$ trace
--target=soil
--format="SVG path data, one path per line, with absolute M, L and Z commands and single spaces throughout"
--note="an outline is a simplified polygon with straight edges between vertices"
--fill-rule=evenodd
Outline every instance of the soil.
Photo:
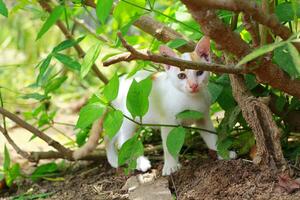
M 244 160 L 218 161 L 208 160 L 201 160 L 185 161 L 181 170 L 169 177 L 169 187 L 174 196 L 181 200 L 196 200 L 200 199 L 215 200 L 219 199 L 238 200 L 242 199 L 275 200 L 289 200 L 300 199 L 300 190 L 290 194 L 278 189 L 277 177 L 273 177 L 268 173 L 263 173 L 253 164 Z M 63 175 L 64 181 L 48 181 L 44 180 L 36 183 L 26 180 L 19 182 L 17 191 L 8 192 L 0 194 L 0 198 L 15 197 L 24 193 L 31 194 L 43 194 L 48 193 L 47 199 L 67 200 L 70 199 L 82 199 L 86 200 L 93 199 L 129 199 L 128 191 L 122 189 L 128 178 L 134 174 L 128 175 L 124 175 L 123 171 L 112 169 L 107 163 L 89 164 L 83 162 L 75 164 L 67 173 Z M 154 166 L 161 175 L 162 162 L 158 162 Z

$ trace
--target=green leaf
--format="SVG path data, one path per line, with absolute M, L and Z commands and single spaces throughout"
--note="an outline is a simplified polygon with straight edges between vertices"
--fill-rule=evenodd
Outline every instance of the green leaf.
M 136 159 L 144 154 L 144 148 L 142 143 L 138 138 L 138 134 L 135 135 L 135 136 L 125 142 L 122 146 L 118 154 L 118 165 L 121 166 L 127 163 L 127 162 L 133 164 L 130 162 L 136 162 Z
M 209 82 L 208 85 L 208 89 L 210 93 L 211 97 L 211 102 L 212 104 L 216 102 L 216 101 L 220 95 L 222 93 L 223 89 L 224 86 L 220 84 L 212 83 L 214 82 Z
M 204 117 L 203 113 L 199 112 L 200 111 L 190 110 L 186 110 L 181 112 L 177 114 L 176 115 L 176 119 L 186 120 L 191 119 L 195 120 L 202 119 Z
M 20 165 L 17 163 L 13 164 L 13 165 L 6 174 L 5 179 L 6 183 L 8 187 L 11 187 L 13 183 L 20 175 Z
M 100 53 L 101 48 L 100 43 L 93 45 L 87 52 L 83 60 L 80 73 L 81 74 L 81 78 L 83 78 L 87 75 L 91 68 L 93 64 L 94 64 Z
M 106 116 L 104 120 L 104 128 L 106 133 L 109 137 L 111 140 L 114 137 L 121 127 L 123 122 L 123 113 L 119 110 L 114 110 L 110 112 L 106 115 Z
M 282 22 L 288 22 L 294 20 L 294 19 L 295 13 L 296 15 L 296 16 L 300 17 L 300 5 L 296 3 L 295 6 L 292 6 L 292 4 L 287 2 L 285 2 L 276 6 L 275 10 L 275 14 L 277 15 L 279 21 Z M 295 12 L 296 10 L 296 13 Z
M 33 181 L 37 181 L 37 180 L 50 174 L 52 174 L 58 171 L 58 167 L 56 163 L 52 162 L 53 163 L 49 163 L 38 166 L 31 175 L 32 176 L 30 176 Z
M 250 61 L 260 56 L 264 55 L 264 54 L 274 50 L 275 49 L 282 46 L 288 42 L 284 41 L 281 41 L 283 42 L 276 42 L 271 44 L 265 45 L 261 47 L 254 50 L 254 51 L 247 55 L 239 61 L 239 63 L 234 67 L 239 67 L 244 64 L 245 64 Z
M 6 17 L 8 17 L 8 11 L 6 6 L 4 2 L 2 1 L 4 0 L 0 0 L 0 14 L 1 14 Z
M 9 171 L 10 165 L 11 165 L 11 161 L 9 153 L 7 148 L 5 144 L 4 149 L 4 155 L 3 170 L 5 171 Z
M 27 94 L 21 97 L 24 99 L 34 99 L 40 101 L 41 101 L 48 98 L 48 96 L 37 93 L 29 93 L 31 94 Z
M 52 57 L 52 55 L 48 55 L 46 59 L 45 58 L 39 67 L 40 68 L 38 77 L 37 78 L 37 83 L 39 84 L 41 83 L 45 73 L 51 61 Z
M 55 53 L 54 56 L 55 58 L 68 67 L 73 70 L 80 71 L 81 66 L 80 63 L 77 62 L 77 61 L 70 57 L 66 55 L 58 53 Z
M 47 94 L 54 91 L 60 87 L 67 78 L 67 76 L 62 76 L 64 77 L 59 77 L 51 80 L 45 87 L 45 93 Z
M 233 144 L 233 140 L 231 138 L 227 137 L 227 138 L 223 140 L 218 142 L 217 147 L 218 155 L 222 157 L 224 159 L 229 159 L 229 149 L 232 145 Z
M 143 13 L 144 12 L 143 8 L 145 7 L 146 3 L 146 1 L 144 0 L 135 0 L 134 2 L 130 3 L 129 3 L 122 1 L 121 0 L 115 8 L 113 14 L 114 17 L 118 23 L 119 27 L 123 27 L 124 25 L 129 23 L 133 17 L 134 18 L 137 15 L 139 15 Z
M 83 36 L 81 37 L 76 40 L 72 39 L 68 39 L 60 43 L 55 47 L 53 48 L 52 52 L 55 53 L 53 52 L 58 52 L 64 50 L 73 46 L 76 44 L 77 44 L 85 38 L 85 36 Z
M 97 16 L 102 24 L 104 25 L 106 20 L 108 17 L 112 8 L 113 4 L 113 0 L 98 0 L 97 4 L 96 11 Z
M 89 129 L 81 129 L 76 135 L 76 142 L 79 147 L 80 147 L 85 144 L 86 140 L 88 137 Z
M 294 59 L 298 59 L 293 57 L 291 51 L 291 50 L 294 51 L 291 48 L 286 45 L 275 49 L 274 53 L 273 60 L 280 68 L 289 74 L 292 79 L 299 77 L 300 73 L 299 70 L 299 66 L 296 66 L 294 60 Z
M 168 150 L 173 157 L 176 158 L 177 158 L 184 143 L 186 131 L 183 127 L 177 127 L 173 129 L 172 129 L 169 134 L 167 138 L 167 146 Z
M 298 51 L 294 45 L 290 43 L 287 44 L 288 48 L 288 49 L 292 58 L 292 60 L 296 69 L 299 75 L 300 71 L 300 56 Z M 297 78 L 300 76 L 298 75 L 296 78 Z
M 126 104 L 128 110 L 131 114 L 134 119 L 137 116 L 143 117 L 148 111 L 149 106 L 149 102 L 148 98 L 150 94 L 152 86 L 152 82 L 150 78 L 151 77 L 149 77 L 145 79 L 139 82 L 138 82 L 134 79 L 130 87 L 127 95 Z
M 175 48 L 175 49 L 180 47 L 188 43 L 187 42 L 187 41 L 183 39 L 179 38 L 178 39 L 172 40 L 167 43 L 167 47 L 168 46 L 173 49 Z
M 109 102 L 114 100 L 117 97 L 119 89 L 119 78 L 116 72 L 115 74 L 112 78 L 107 85 L 106 84 L 103 90 L 103 94 L 104 96 Z
M 59 5 L 55 7 L 48 18 L 47 19 L 45 23 L 43 25 L 37 36 L 36 40 L 40 39 L 56 22 L 60 17 L 64 11 L 64 6 L 60 5 Z
M 279 96 L 276 100 L 275 104 L 276 108 L 279 112 L 283 111 L 284 107 L 286 104 L 286 98 L 283 96 Z
M 76 125 L 76 128 L 80 128 L 82 129 L 86 128 L 90 125 L 96 120 L 102 116 L 105 107 L 100 103 L 98 102 L 94 103 L 92 103 L 85 105 L 87 106 L 82 107 L 79 113 L 79 118 Z

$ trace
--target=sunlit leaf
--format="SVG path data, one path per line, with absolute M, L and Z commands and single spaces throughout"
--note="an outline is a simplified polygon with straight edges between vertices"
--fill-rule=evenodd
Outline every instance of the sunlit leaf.
M 82 63 L 80 72 L 81 78 L 83 78 L 87 75 L 91 68 L 93 64 L 94 64 L 100 53 L 101 49 L 100 43 L 93 45 L 87 52 L 84 58 Z
M 101 117 L 104 111 L 105 106 L 102 104 L 98 102 L 94 102 L 96 103 L 92 103 L 85 105 L 87 106 L 82 107 L 80 111 L 78 120 L 76 124 L 76 128 L 80 128 L 83 129 L 89 126 L 96 120 Z
M 43 164 L 37 167 L 34 171 L 30 176 L 33 181 L 37 181 L 37 180 L 50 174 L 52 174 L 58 171 L 58 167 L 56 163 L 52 162 L 52 163 Z
M 11 161 L 9 153 L 7 148 L 5 144 L 4 149 L 4 156 L 3 169 L 4 171 L 8 171 L 10 167 L 11 163 Z
M 47 19 L 43 25 L 41 29 L 37 35 L 37 36 L 36 40 L 40 39 L 56 22 L 60 17 L 64 11 L 64 6 L 59 5 L 55 7 L 48 18 Z
M 102 24 L 105 24 L 105 22 L 109 15 L 113 5 L 113 0 L 98 0 L 96 9 L 96 13 L 99 19 Z
M 131 114 L 134 119 L 136 116 L 140 116 L 140 117 L 144 116 L 147 112 L 149 107 L 149 102 L 148 98 L 150 94 L 152 86 L 152 82 L 150 78 L 147 78 L 143 80 L 139 82 L 138 82 L 134 79 L 132 82 L 127 95 L 126 104 L 128 110 Z
M 6 17 L 8 17 L 8 11 L 6 6 L 4 2 L 2 1 L 4 0 L 0 0 L 0 14 L 1 14 Z
M 85 36 L 83 36 L 81 37 L 76 40 L 72 39 L 68 39 L 60 43 L 55 47 L 53 48 L 52 52 L 58 52 L 69 48 L 75 45 L 76 44 L 77 44 L 85 38 Z
M 186 110 L 181 112 L 177 114 L 176 115 L 176 119 L 186 120 L 190 119 L 191 120 L 195 120 L 202 119 L 204 117 L 203 113 L 202 113 L 198 111 L 192 110 Z
M 144 154 L 144 148 L 142 143 L 138 138 L 138 134 L 135 135 L 135 136 L 125 142 L 122 146 L 118 154 L 118 165 L 121 166 L 127 163 L 135 162 L 136 164 L 136 159 Z
M 106 86 L 104 87 L 103 92 L 104 97 L 109 101 L 112 101 L 117 97 L 119 89 L 119 78 L 116 72 L 115 74 Z
M 184 143 L 186 131 L 184 128 L 180 127 L 175 127 L 177 128 L 172 129 L 169 134 L 167 138 L 167 146 L 168 150 L 173 157 L 176 158 L 177 158 Z
M 166 46 L 170 46 L 169 47 L 174 49 L 175 48 L 181 47 L 182 46 L 188 43 L 187 42 L 187 41 L 183 39 L 179 38 L 178 39 L 172 40 L 166 44 L 168 45 Z
M 67 78 L 67 76 L 62 76 L 64 77 L 59 77 L 52 80 L 45 86 L 45 93 L 47 94 L 54 91 L 60 87 Z
M 114 111 L 111 111 L 106 115 L 103 126 L 104 126 L 105 132 L 109 137 L 111 140 L 114 137 L 121 127 L 123 122 L 123 113 L 121 111 L 117 110 L 112 110 Z
M 260 56 L 264 55 L 264 54 L 274 50 L 275 49 L 284 45 L 287 42 L 276 42 L 271 44 L 265 45 L 259 48 L 254 50 L 254 51 L 247 55 L 239 61 L 236 67 L 240 67 L 241 65 L 245 64 L 250 61 L 251 61 Z
M 81 66 L 79 62 L 78 62 L 72 58 L 66 55 L 60 53 L 56 53 L 55 52 L 54 57 L 69 68 L 77 71 L 80 71 Z

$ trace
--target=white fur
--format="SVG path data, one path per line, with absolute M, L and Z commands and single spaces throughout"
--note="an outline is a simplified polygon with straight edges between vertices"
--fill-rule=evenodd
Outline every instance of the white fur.
M 152 83 L 152 89 L 149 98 L 149 111 L 143 118 L 143 123 L 158 124 L 180 124 L 181 122 L 176 120 L 175 115 L 185 110 L 196 110 L 204 114 L 204 119 L 200 122 L 194 122 L 195 126 L 214 131 L 215 129 L 209 115 L 210 101 L 210 95 L 207 88 L 207 84 L 209 76 L 209 72 L 205 72 L 198 77 L 195 70 L 189 70 L 181 71 L 178 67 L 166 66 L 166 72 L 161 72 L 155 74 L 155 78 Z M 119 132 L 112 141 L 108 140 L 108 144 L 106 146 L 108 162 L 114 167 L 117 167 L 118 157 L 114 142 L 117 142 L 119 147 L 131 137 L 136 128 L 136 124 L 126 119 L 125 119 Z M 164 154 L 164 160 L 163 175 L 169 175 L 179 169 L 180 165 L 178 161 L 178 157 L 174 158 L 169 152 L 166 145 L 166 141 L 171 128 L 162 127 L 161 132 Z M 114 106 L 119 109 L 125 114 L 131 116 L 126 107 L 126 98 L 128 90 L 133 79 L 127 79 L 123 77 L 120 80 L 120 87 L 118 97 L 113 103 Z M 201 135 L 209 149 L 216 150 L 217 136 L 218 135 L 202 131 Z M 151 167 L 149 160 L 143 156 L 137 159 L 137 170 L 146 171 Z M 139 81 L 149 76 L 151 73 L 143 71 L 136 74 L 134 78 Z M 161 51 L 167 55 L 172 56 L 176 55 L 166 47 L 163 47 Z M 182 80 L 178 78 L 178 73 L 185 73 L 187 78 Z M 198 88 L 197 92 L 191 90 L 190 85 L 192 84 L 197 84 Z M 191 60 L 191 56 L 188 54 L 183 54 L 182 59 Z M 235 153 L 230 152 L 231 157 L 236 157 Z

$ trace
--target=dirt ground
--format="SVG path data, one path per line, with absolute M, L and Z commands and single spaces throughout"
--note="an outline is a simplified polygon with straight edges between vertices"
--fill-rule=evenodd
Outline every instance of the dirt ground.
M 196 200 L 205 199 L 210 200 L 219 199 L 238 200 L 242 199 L 275 200 L 289 200 L 300 199 L 300 191 L 288 194 L 277 189 L 277 182 L 276 178 L 269 178 L 268 174 L 261 173 L 259 169 L 251 163 L 243 160 L 221 161 L 215 161 L 208 159 L 209 160 L 197 161 L 198 160 L 184 162 L 181 170 L 168 178 L 169 182 L 169 187 L 174 197 L 177 195 L 177 199 L 184 200 Z M 93 199 L 128 199 L 128 191 L 122 190 L 126 180 L 131 176 L 127 176 L 120 170 L 112 169 L 106 162 L 98 164 L 87 164 L 83 163 L 72 165 L 72 169 L 67 172 L 64 176 L 64 181 L 48 181 L 44 180 L 36 183 L 26 180 L 19 182 L 16 191 L 7 192 L 0 194 L 0 198 L 15 197 L 24 193 L 31 194 L 47 194 L 46 199 L 68 200 L 69 199 L 82 199 L 86 200 Z M 161 174 L 162 162 L 158 162 L 155 166 L 158 170 L 158 174 Z

